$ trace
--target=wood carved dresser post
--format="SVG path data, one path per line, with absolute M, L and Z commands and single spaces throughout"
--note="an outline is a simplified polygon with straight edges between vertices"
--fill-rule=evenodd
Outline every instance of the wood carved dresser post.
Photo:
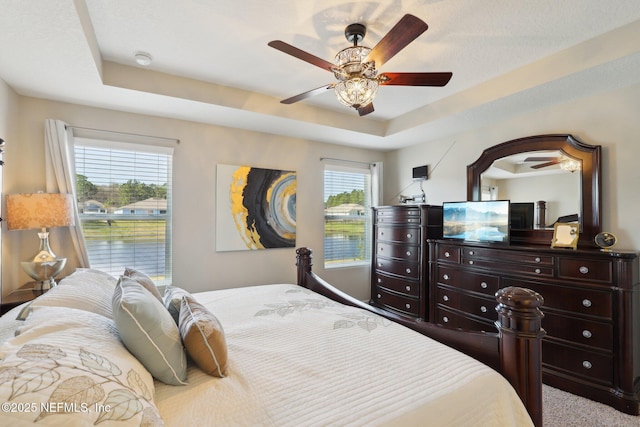
M 541 295 L 528 289 L 513 287 L 500 289 L 496 294 L 498 318 L 496 325 L 500 332 L 501 371 L 514 387 L 527 408 L 535 426 L 542 426 L 542 378 L 540 369 L 542 358 L 542 340 L 546 332 L 541 328 L 543 315 L 540 309 L 544 301 Z

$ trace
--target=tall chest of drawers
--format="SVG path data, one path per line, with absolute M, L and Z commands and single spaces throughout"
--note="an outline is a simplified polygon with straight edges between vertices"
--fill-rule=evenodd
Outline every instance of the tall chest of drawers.
M 519 286 L 532 289 L 541 294 L 545 301 L 542 310 L 545 316 L 542 325 L 548 334 L 543 341 L 543 381 L 547 384 L 607 404 L 627 413 L 636 414 L 640 413 L 640 302 L 639 261 L 636 253 L 604 252 L 593 250 L 572 250 L 541 247 L 507 246 L 502 247 L 444 240 L 430 241 L 430 321 L 451 327 L 474 330 L 495 331 L 493 323 L 497 318 L 494 295 L 498 289 L 509 286 Z
M 373 207 L 374 224 L 373 229 L 373 248 L 371 282 L 371 304 L 386 309 L 392 310 L 401 314 L 426 320 L 428 319 L 428 248 L 427 239 L 441 238 L 442 234 L 442 207 L 429 205 L 402 205 L 394 206 Z

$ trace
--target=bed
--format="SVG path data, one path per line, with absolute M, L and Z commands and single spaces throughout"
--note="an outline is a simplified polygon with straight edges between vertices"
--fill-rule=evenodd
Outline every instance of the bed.
M 505 289 L 498 295 L 501 333 L 485 334 L 454 331 L 389 315 L 336 290 L 312 272 L 311 250 L 297 249 L 298 283 L 264 285 L 191 294 L 178 286 L 169 288 L 164 295 L 155 295 L 145 274 L 131 269 L 119 279 L 93 269 L 81 269 L 61 281 L 60 285 L 28 304 L 12 309 L 0 319 L 0 425 L 203 426 L 311 426 L 360 425 L 397 426 L 520 426 L 541 425 L 540 331 L 540 296 L 520 288 Z M 438 342 L 444 341 L 471 354 L 473 358 Z

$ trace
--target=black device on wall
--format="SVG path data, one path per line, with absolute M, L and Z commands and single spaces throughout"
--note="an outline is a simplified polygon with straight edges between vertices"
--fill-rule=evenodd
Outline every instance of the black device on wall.
M 425 166 L 414 167 L 413 170 L 413 179 L 416 180 L 424 180 L 428 179 L 428 165 L 423 165 Z

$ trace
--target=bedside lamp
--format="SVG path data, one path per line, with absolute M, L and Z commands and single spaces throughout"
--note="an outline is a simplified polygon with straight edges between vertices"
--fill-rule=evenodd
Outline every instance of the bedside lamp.
M 22 267 L 26 273 L 38 283 L 41 289 L 47 289 L 56 285 L 54 278 L 64 267 L 66 263 L 66 258 L 58 258 L 50 248 L 48 228 L 72 226 L 75 224 L 74 217 L 74 211 L 72 195 L 68 194 L 35 193 L 31 194 L 25 194 L 7 195 L 6 202 L 7 226 L 8 230 L 39 229 L 40 247 L 38 252 L 27 261 L 21 262 Z

